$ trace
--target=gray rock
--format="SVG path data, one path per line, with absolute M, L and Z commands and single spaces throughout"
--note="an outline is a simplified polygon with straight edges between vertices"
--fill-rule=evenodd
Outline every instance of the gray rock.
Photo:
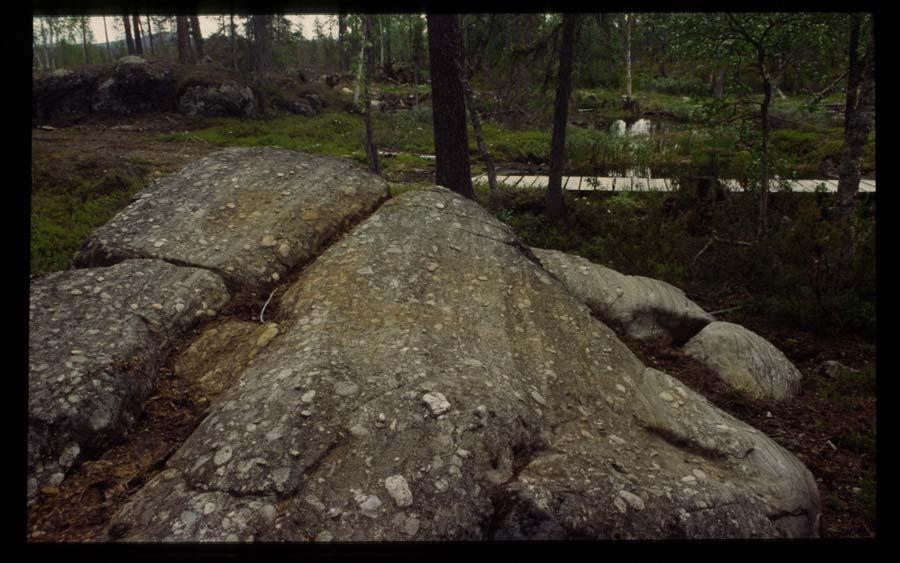
M 839 361 L 831 360 L 827 360 L 818 366 L 817 373 L 828 378 L 832 379 L 836 378 L 842 374 L 848 374 L 846 373 L 856 374 L 860 371 L 849 367 Z
M 563 285 L 605 322 L 632 338 L 680 344 L 693 336 L 714 319 L 684 295 L 681 290 L 665 282 L 640 276 L 625 275 L 577 256 L 556 251 L 533 248 L 534 253 L 544 267 L 561 281 Z
M 233 535 L 264 541 L 297 541 L 329 531 L 334 541 L 562 538 L 690 538 L 814 536 L 817 532 L 819 496 L 809 472 L 788 451 L 713 407 L 666 375 L 647 370 L 604 324 L 531 259 L 512 231 L 473 202 L 442 188 L 427 188 L 396 197 L 322 254 L 282 295 L 279 311 L 280 334 L 215 402 L 205 420 L 167 463 L 167 469 L 132 496 L 111 525 L 128 541 L 218 541 Z M 387 482 L 401 474 L 414 499 L 412 504 L 381 501 Z M 440 394 L 453 406 L 436 417 L 423 403 L 423 394 Z M 345 396 L 332 392 L 337 381 L 355 381 L 359 391 Z M 313 417 L 302 416 L 308 391 L 315 390 Z M 228 460 L 217 466 L 215 456 L 225 446 L 232 448 Z M 188 509 L 199 515 L 189 526 L 178 516 Z M 278 505 L 274 518 L 264 518 L 262 506 Z M 206 516 L 195 508 L 213 502 L 217 508 Z M 433 261 L 440 265 L 433 273 L 424 266 Z M 339 519 L 325 507 L 341 507 Z M 532 400 L 536 390 L 546 404 Z M 659 398 L 664 389 L 674 400 Z
M 58 115 L 90 113 L 93 94 L 99 79 L 99 73 L 93 69 L 84 68 L 76 71 L 65 69 L 58 69 L 48 74 L 40 75 L 33 80 L 32 89 L 32 116 L 39 119 L 51 118 Z
M 187 88 L 178 96 L 177 107 L 179 112 L 192 116 L 228 116 L 251 117 L 256 114 L 256 98 L 249 87 L 243 86 L 232 80 L 226 80 L 220 84 L 196 85 Z
M 800 391 L 802 375 L 780 350 L 759 335 L 739 325 L 725 322 L 715 322 L 708 325 L 683 346 L 683 352 L 704 364 L 716 373 L 718 377 L 735 389 L 753 398 L 769 400 L 783 400 L 794 396 Z
M 228 301 L 229 295 L 222 281 L 210 271 L 178 267 L 156 260 L 130 260 L 112 267 L 57 272 L 32 281 L 30 298 L 28 444 L 28 469 L 41 486 L 53 472 L 67 472 L 82 455 L 94 455 L 124 436 L 155 384 L 157 369 L 175 342 L 199 321 L 208 318 Z
M 126 115 L 145 112 L 170 111 L 175 108 L 175 100 L 177 76 L 173 68 L 159 61 L 150 62 L 138 56 L 127 56 L 118 60 L 113 69 L 112 75 L 101 83 L 94 93 L 91 106 L 93 112 Z
M 210 269 L 222 276 L 231 289 L 265 298 L 273 284 L 290 270 L 312 259 L 332 237 L 377 206 L 388 194 L 387 182 L 346 160 L 305 154 L 283 149 L 267 148 L 230 148 L 197 161 L 138 194 L 135 201 L 94 232 L 74 259 L 76 266 L 106 265 L 128 258 L 149 257 Z M 261 244 L 267 237 L 273 241 L 272 245 Z

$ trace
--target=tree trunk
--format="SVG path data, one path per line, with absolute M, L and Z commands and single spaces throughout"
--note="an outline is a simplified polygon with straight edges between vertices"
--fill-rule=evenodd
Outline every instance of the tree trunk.
M 147 32 L 149 39 L 149 45 L 151 54 L 155 55 L 155 51 L 153 37 L 151 24 L 151 20 L 149 14 L 146 17 L 147 28 Z
M 345 37 L 346 21 L 346 16 L 342 14 L 338 16 L 338 32 L 339 54 L 339 72 L 343 74 L 346 70 L 347 67 L 346 62 Z
M 365 57 L 365 61 L 366 67 L 365 72 L 369 77 L 374 77 L 375 73 L 375 60 L 374 56 L 370 57 Z M 366 24 L 364 20 L 363 26 L 365 27 Z M 365 19 L 367 16 L 361 16 Z
M 232 12 L 230 15 L 230 47 L 231 51 L 232 65 L 234 72 L 238 72 L 238 63 L 236 47 L 236 27 L 234 21 L 234 15 Z
M 128 16 L 124 14 L 123 19 L 125 34 L 128 55 L 132 55 L 135 54 L 135 43 L 132 36 L 131 27 Z
M 562 175 L 565 159 L 565 140 L 569 99 L 571 90 L 571 77 L 574 53 L 575 33 L 577 21 L 577 14 L 563 14 L 563 35 L 559 58 L 558 83 L 555 104 L 551 145 L 550 167 L 547 198 L 547 212 L 552 219 L 557 220 L 562 217 L 565 210 L 562 189 Z
M 858 94 L 852 94 L 856 105 L 847 113 L 844 144 L 839 168 L 838 199 L 839 205 L 846 209 L 852 208 L 855 195 L 857 195 L 862 169 L 864 150 L 870 132 L 874 124 L 875 110 L 874 38 L 867 48 L 863 63 Z M 849 105 L 852 90 L 848 89 L 847 97 Z
M 420 76 L 422 53 L 422 31 L 420 27 L 420 22 L 416 19 L 420 16 L 414 13 L 412 23 L 413 48 L 414 56 L 414 83 L 416 87 L 416 107 L 418 104 L 418 87 Z
M 468 66 L 465 54 L 465 50 L 463 49 L 457 62 L 457 66 L 464 92 L 466 104 L 469 114 L 478 148 L 484 162 L 488 178 L 489 188 L 489 203 L 492 208 L 497 207 L 496 180 L 496 174 L 492 158 L 485 142 L 480 119 L 475 101 L 473 92 L 468 81 Z
M 436 184 L 446 187 L 470 199 L 475 199 L 471 182 L 464 95 L 457 62 L 460 58 L 461 44 L 455 15 L 427 14 L 427 20 L 432 100 L 433 123 L 436 157 Z
M 140 19 L 138 15 L 134 14 L 132 17 L 133 21 L 133 29 L 135 46 L 135 50 L 137 54 L 142 55 L 144 54 L 143 43 L 143 36 L 142 32 Z
M 108 33 L 105 17 L 106 15 L 102 16 L 103 20 L 104 32 L 106 44 L 107 54 L 110 61 L 112 60 L 111 47 L 109 42 Z
M 385 63 L 385 38 L 383 18 L 386 16 L 380 15 L 378 16 L 379 28 L 379 48 L 380 52 L 379 59 L 379 65 L 383 70 Z
M 133 23 L 135 46 L 136 53 L 142 55 L 144 54 L 143 41 L 143 36 L 142 27 L 139 16 L 135 14 L 133 17 Z
M 81 20 L 82 42 L 83 60 L 83 64 L 88 66 L 89 62 L 86 33 L 87 27 L 87 17 L 82 15 Z
M 187 17 L 183 16 L 176 16 L 176 29 L 178 53 L 178 59 L 181 64 L 185 64 L 189 62 L 190 52 Z
M 50 60 L 48 48 L 47 43 L 47 39 L 45 27 L 43 18 L 39 18 L 40 26 L 42 41 L 42 49 L 44 53 L 44 68 L 49 70 L 50 66 Z M 105 24 L 105 18 L 104 21 Z
M 54 27 L 51 20 L 48 20 L 49 33 L 50 49 L 49 51 L 50 55 L 50 67 L 55 70 L 57 67 L 57 55 L 56 51 L 55 40 Z
M 631 18 L 626 13 L 625 18 L 626 46 L 626 99 L 629 103 L 632 99 L 632 68 L 631 45 Z
M 725 75 L 726 71 L 724 65 L 719 64 L 713 71 L 713 95 L 714 99 L 722 99 L 724 96 L 724 91 Z
M 202 61 L 204 56 L 203 39 L 198 15 L 190 15 L 191 28 L 191 32 L 195 47 L 198 61 Z
M 387 21 L 385 40 L 386 64 L 390 67 L 392 64 L 391 36 L 391 23 L 390 16 L 384 16 L 388 18 Z
M 364 108 L 365 136 L 365 146 L 369 168 L 370 171 L 381 176 L 381 169 L 379 161 L 377 149 L 374 143 L 371 116 L 371 107 L 369 89 L 370 75 L 365 71 L 362 82 Z M 364 58 L 369 62 L 366 66 L 371 66 L 374 56 L 372 41 L 373 35 L 372 15 L 368 14 L 364 16 L 365 20 L 364 25 Z M 361 69 L 365 66 L 360 64 Z
M 365 72 L 365 67 L 368 61 L 367 62 L 365 47 L 366 42 L 364 38 L 361 43 L 358 63 L 357 68 L 357 78 L 354 90 L 354 104 L 359 104 L 359 98 L 361 93 L 362 83 Z
M 768 74 L 762 70 L 763 78 L 764 97 L 761 108 L 762 144 L 761 167 L 761 181 L 759 201 L 759 213 L 757 231 L 757 237 L 761 238 L 765 236 L 767 229 L 768 201 L 769 189 L 769 145 L 770 129 L 769 110 L 772 98 L 773 86 Z M 759 59 L 762 61 L 762 54 Z
M 253 48 L 254 58 L 254 74 L 253 79 L 259 105 L 260 113 L 266 115 L 266 105 L 267 101 L 264 90 L 265 81 L 268 70 L 271 54 L 271 20 L 272 16 L 266 15 L 253 15 L 251 28 L 252 27 L 254 38 L 254 44 Z

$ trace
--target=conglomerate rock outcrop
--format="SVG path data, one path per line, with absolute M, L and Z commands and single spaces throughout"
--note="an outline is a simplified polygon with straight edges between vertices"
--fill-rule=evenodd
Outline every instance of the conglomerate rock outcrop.
M 213 404 L 208 416 L 155 477 L 131 498 L 109 526 L 110 538 L 137 541 L 236 541 L 641 538 L 806 537 L 818 534 L 819 498 L 813 477 L 797 458 L 754 429 L 724 413 L 668 375 L 645 367 L 631 351 L 556 279 L 546 272 L 510 230 L 473 202 L 438 187 L 407 193 L 390 201 L 315 259 L 272 305 L 274 330 L 264 347 Z M 232 357 L 223 349 L 218 361 L 227 366 Z M 215 370 L 214 356 L 203 369 Z

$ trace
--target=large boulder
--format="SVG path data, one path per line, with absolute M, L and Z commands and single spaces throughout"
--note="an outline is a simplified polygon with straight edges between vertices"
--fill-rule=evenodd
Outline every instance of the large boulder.
M 714 319 L 685 295 L 680 289 L 665 282 L 640 276 L 625 275 L 580 257 L 556 251 L 533 248 L 532 250 L 545 268 L 553 274 L 580 300 L 605 322 L 630 337 L 640 340 L 680 344 L 693 336 Z
M 308 261 L 318 253 L 330 239 L 357 219 L 367 214 L 389 195 L 386 181 L 345 159 L 309 155 L 284 149 L 266 148 L 230 148 L 195 162 L 138 194 L 135 201 L 94 232 L 74 259 L 76 266 L 108 265 L 129 258 L 158 258 L 174 263 L 203 267 L 215 271 L 237 292 L 255 296 L 262 296 L 291 269 Z
M 683 350 L 687 355 L 706 365 L 721 379 L 734 389 L 756 399 L 777 401 L 793 397 L 800 392 L 802 374 L 781 351 L 762 337 L 740 325 L 724 322 L 715 322 L 708 325 L 684 345 Z
M 232 80 L 226 80 L 218 84 L 198 84 L 187 87 L 178 97 L 177 106 L 179 112 L 192 116 L 227 116 L 250 117 L 256 114 L 256 99 L 251 88 L 243 86 Z
M 212 406 L 209 415 L 159 473 L 135 494 L 110 523 L 109 537 L 134 541 L 427 540 L 480 539 L 803 537 L 816 535 L 820 501 L 813 478 L 796 458 L 760 433 L 722 413 L 669 376 L 646 368 L 615 336 L 538 264 L 510 230 L 473 202 L 438 187 L 410 192 L 390 201 L 316 259 L 272 306 L 278 333 Z M 218 356 L 221 366 L 233 361 L 226 349 Z
M 177 267 L 157 260 L 132 260 L 111 267 L 57 272 L 32 281 L 30 294 L 28 444 L 29 498 L 42 486 L 59 484 L 69 469 L 83 457 L 97 454 L 124 436 L 141 409 L 143 401 L 154 387 L 158 368 L 175 342 L 200 320 L 212 315 L 229 300 L 229 294 L 220 278 L 207 270 Z
M 32 90 L 32 117 L 40 119 L 46 119 L 59 115 L 89 113 L 91 109 L 92 98 L 100 74 L 94 69 L 86 68 L 77 71 L 61 69 L 36 77 L 33 81 Z
M 157 61 L 151 62 L 139 56 L 127 56 L 118 60 L 114 67 L 112 76 L 101 83 L 94 94 L 92 108 L 94 112 L 127 115 L 144 112 L 169 111 L 174 110 L 177 78 L 175 70 Z

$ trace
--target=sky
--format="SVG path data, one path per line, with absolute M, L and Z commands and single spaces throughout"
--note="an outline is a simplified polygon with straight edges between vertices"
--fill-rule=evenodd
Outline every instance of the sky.
M 302 24 L 304 37 L 310 37 L 313 32 L 316 17 L 322 21 L 325 34 L 336 35 L 336 29 L 329 29 L 327 15 L 305 14 L 303 15 L 287 15 L 286 17 L 293 22 Z M 110 41 L 114 41 L 124 39 L 124 31 L 121 24 L 121 16 L 106 16 L 107 28 Z M 219 16 L 199 16 L 201 30 L 204 38 L 216 32 L 219 25 L 218 20 Z M 89 18 L 94 37 L 94 43 L 105 43 L 103 19 L 101 16 L 93 16 Z M 119 29 L 115 29 L 113 25 L 113 18 L 119 23 Z M 146 15 L 141 18 L 142 27 L 146 26 Z

